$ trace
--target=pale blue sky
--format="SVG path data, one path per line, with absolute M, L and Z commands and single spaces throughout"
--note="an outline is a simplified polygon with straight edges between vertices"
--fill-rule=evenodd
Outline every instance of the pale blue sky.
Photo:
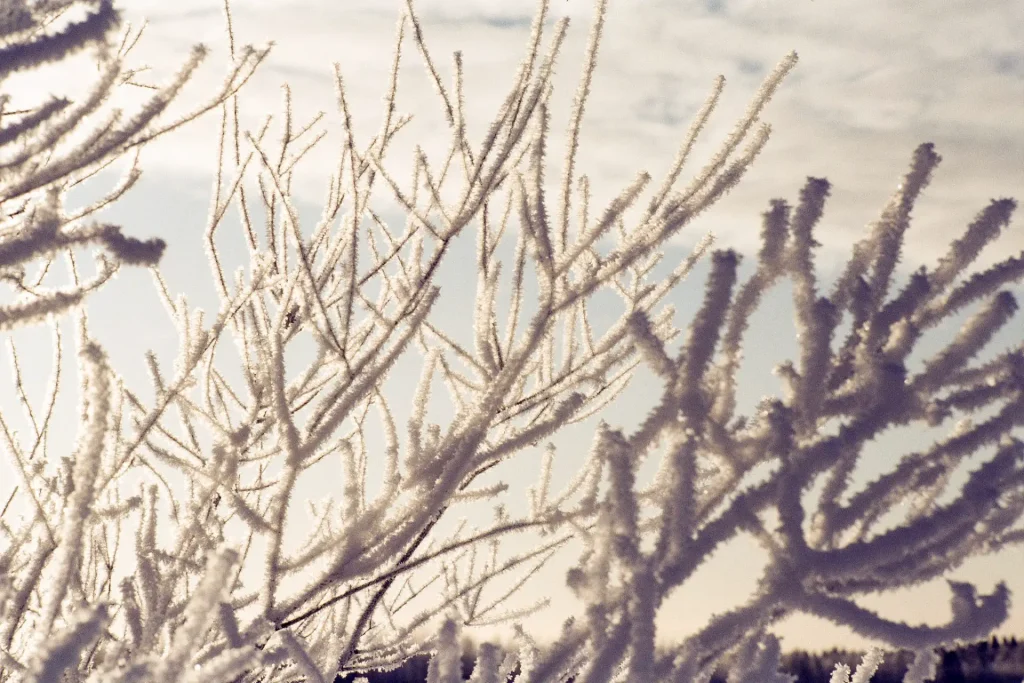
M 739 189 L 682 234 L 667 260 L 677 263 L 704 232 L 715 231 L 719 246 L 755 247 L 762 213 L 771 197 L 795 199 L 806 175 L 828 176 L 834 188 L 817 235 L 823 269 L 833 267 L 885 203 L 918 143 L 933 140 L 944 159 L 917 210 L 903 264 L 906 271 L 933 261 L 990 197 L 1024 196 L 1024 6 L 1016 0 L 930 4 L 910 1 L 850 0 L 612 0 L 582 139 L 579 165 L 591 177 L 595 200 L 610 197 L 644 168 L 658 180 L 716 74 L 727 77 L 726 93 L 698 155 L 729 130 L 765 74 L 791 49 L 802 59 L 767 111 L 773 140 Z M 274 39 L 276 46 L 242 98 L 251 123 L 281 109 L 280 83 L 290 82 L 298 122 L 323 109 L 332 135 L 338 131 L 331 62 L 342 64 L 360 140 L 377 131 L 399 4 L 396 0 L 237 1 L 233 3 L 236 38 L 259 45 Z M 141 185 L 106 216 L 137 237 L 161 236 L 170 243 L 162 266 L 171 286 L 211 313 L 217 308 L 201 245 L 216 147 L 216 116 L 211 116 L 145 150 Z M 417 5 L 442 76 L 450 77 L 450 52 L 462 49 L 466 70 L 467 123 L 475 140 L 504 93 L 523 52 L 535 3 L 531 0 L 418 0 Z M 202 40 L 215 51 L 183 96 L 183 104 L 197 101 L 220 84 L 226 42 L 219 0 L 133 0 L 125 16 L 151 19 L 135 58 L 153 64 L 153 80 L 181 63 L 189 45 Z M 131 384 L 146 386 L 141 352 L 150 347 L 170 361 L 178 343 L 145 273 L 126 271 L 89 306 L 96 331 Z M 732 606 L 753 587 L 761 555 L 752 544 L 737 543 L 711 560 L 665 609 L 660 631 L 667 639 L 692 631 L 710 614 Z M 435 158 L 446 143 L 436 98 L 408 38 L 397 106 L 418 116 L 390 156 L 398 178 L 406 178 L 412 143 L 419 143 Z M 747 406 L 778 387 L 767 370 L 794 349 L 786 292 L 770 298 L 756 319 L 742 385 Z M 573 18 L 557 71 L 553 126 L 558 149 L 589 26 L 591 4 L 584 0 L 553 0 L 552 11 Z M 997 578 L 1007 577 L 1017 598 L 1007 632 L 1024 633 L 1024 552 L 1017 550 L 971 563 L 957 573 L 988 593 Z M 865 603 L 912 623 L 944 621 L 948 614 L 947 589 L 939 581 L 906 595 L 873 597 Z M 784 649 L 858 645 L 864 642 L 824 622 L 796 617 L 779 626 Z M 315 222 L 337 139 L 331 136 L 302 168 L 296 186 L 302 214 Z M 533 584 L 526 599 L 550 591 L 554 607 L 529 623 L 540 635 L 555 634 L 571 603 L 558 565 Z M 458 289 L 474 280 L 455 266 L 442 274 L 441 326 L 463 335 Z M 609 419 L 625 427 L 636 424 L 659 390 L 638 382 Z M 48 373 L 48 336 L 44 329 L 25 332 L 26 368 Z M 1024 224 L 1019 214 L 1007 235 L 981 259 L 989 263 L 1024 249 Z M 556 475 L 565 478 L 591 435 L 579 431 L 557 442 L 566 461 Z M 703 268 L 674 297 L 682 326 L 698 301 Z M 73 84 L 67 75 L 23 84 L 24 92 L 59 92 Z M 912 448 L 921 434 L 901 434 L 885 447 Z M 404 395 L 417 378 L 396 373 L 389 381 Z M 0 396 L 5 416 L 17 408 L 5 389 Z M 996 346 L 1006 346 L 1012 338 L 1004 333 Z M 509 478 L 512 487 L 532 483 Z

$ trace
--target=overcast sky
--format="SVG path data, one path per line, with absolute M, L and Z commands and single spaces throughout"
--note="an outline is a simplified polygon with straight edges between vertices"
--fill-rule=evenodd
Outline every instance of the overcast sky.
M 698 155 L 729 131 L 762 79 L 785 54 L 796 49 L 801 60 L 766 112 L 773 129 L 771 141 L 741 187 L 678 238 L 678 259 L 704 232 L 714 231 L 720 246 L 755 247 L 762 213 L 773 196 L 794 200 L 807 175 L 829 177 L 834 187 L 817 235 L 823 268 L 831 269 L 880 209 L 901 178 L 917 143 L 933 141 L 944 159 L 917 209 L 902 268 L 932 263 L 990 198 L 1024 195 L 1024 3 L 1014 0 L 920 2 L 916 0 L 612 0 L 583 132 L 579 165 L 591 178 L 595 199 L 610 197 L 644 168 L 658 181 L 673 159 L 675 148 L 718 73 L 726 77 L 726 93 Z M 400 3 L 396 0 L 233 1 L 236 40 L 257 45 L 276 42 L 270 58 L 243 93 L 249 123 L 280 112 L 282 82 L 290 83 L 298 123 L 323 109 L 328 131 L 338 131 L 331 62 L 339 62 L 351 96 L 357 136 L 364 141 L 377 130 Z M 144 181 L 111 215 L 137 237 L 163 236 L 170 245 L 163 264 L 171 284 L 213 310 L 212 285 L 195 285 L 208 279 L 201 243 L 215 152 L 216 115 L 153 145 L 143 155 Z M 452 50 L 462 50 L 466 73 L 467 118 L 471 139 L 478 140 L 505 92 L 523 53 L 535 4 L 532 0 L 418 0 L 416 4 L 441 74 L 450 83 Z M 186 91 L 176 112 L 214 90 L 222 78 L 226 43 L 220 0 L 131 1 L 126 18 L 151 22 L 133 58 L 155 67 L 145 78 L 157 81 L 181 63 L 190 45 L 201 40 L 214 52 Z M 666 639 L 686 633 L 754 587 L 757 552 L 752 544 L 734 544 L 703 568 L 700 577 L 667 605 L 661 632 Z M 109 344 L 141 378 L 141 347 L 174 350 L 176 342 L 167 321 L 140 324 L 154 298 L 146 276 L 125 274 L 95 304 Z M 420 143 L 434 159 L 447 143 L 437 100 L 408 38 L 399 88 L 398 111 L 417 114 L 403 144 Z M 557 145 L 578 75 L 592 8 L 588 0 L 553 0 L 553 19 L 566 14 L 573 18 L 557 71 L 553 126 Z M 866 604 L 915 623 L 948 619 L 948 590 L 935 581 L 910 595 L 871 597 Z M 864 642 L 821 621 L 794 617 L 779 627 L 784 649 L 858 645 Z M 304 212 L 316 218 L 338 138 L 330 137 L 302 168 L 295 190 Z M 1020 550 L 970 563 L 955 576 L 975 581 L 988 593 L 996 579 L 1020 573 L 1024 555 Z M 1024 249 L 1024 223 L 1018 214 L 1008 234 L 981 260 L 989 262 Z M 792 336 L 783 297 L 779 316 L 761 316 L 762 339 Z M 1016 598 L 1009 632 L 1024 633 L 1024 579 L 1011 581 Z M 21 83 L 24 94 L 55 92 L 77 79 L 66 74 L 61 79 Z M 534 623 L 541 634 L 556 632 L 564 615 L 555 610 Z M 769 381 L 751 373 L 750 402 L 772 389 Z M 406 179 L 409 154 L 395 153 L 392 167 Z M 558 575 L 535 591 L 563 586 Z M 556 595 L 555 608 L 569 609 L 566 596 Z M 747 353 L 766 360 L 768 352 L 754 348 Z M 626 410 L 625 423 L 638 418 Z M 642 387 L 630 396 L 645 398 Z

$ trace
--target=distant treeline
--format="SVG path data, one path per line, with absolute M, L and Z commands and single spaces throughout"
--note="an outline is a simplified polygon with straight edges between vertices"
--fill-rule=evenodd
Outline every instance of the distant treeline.
M 1024 677 L 1024 639 L 1020 642 L 1014 637 L 998 639 L 994 635 L 991 639 L 961 646 L 954 649 L 940 649 L 941 663 L 935 683 L 1020 683 Z M 833 649 L 815 653 L 792 651 L 782 656 L 783 670 L 797 677 L 796 683 L 827 683 L 837 663 L 846 663 L 853 671 L 862 659 L 863 651 Z M 336 678 L 335 683 L 351 683 L 362 674 L 372 683 L 423 683 L 426 679 L 429 655 L 418 655 L 407 660 L 401 668 L 388 672 L 373 672 Z M 912 651 L 886 652 L 882 665 L 871 679 L 872 683 L 899 683 L 913 658 Z M 463 661 L 463 678 L 468 679 L 472 673 L 474 658 L 470 645 Z M 726 683 L 725 674 L 715 674 L 711 683 Z
M 1020 683 L 1024 675 L 1024 641 L 1019 643 L 1015 637 L 999 639 L 994 636 L 990 639 L 947 649 L 940 649 L 941 662 L 935 683 Z M 859 663 L 864 652 L 833 649 L 820 653 L 797 651 L 787 653 L 782 656 L 783 669 L 797 677 L 797 683 L 824 683 L 828 681 L 837 663 L 846 663 L 853 670 Z M 914 657 L 913 652 L 902 650 L 894 652 L 887 652 L 879 669 L 871 679 L 872 683 L 899 683 Z M 717 683 L 725 683 L 724 675 Z

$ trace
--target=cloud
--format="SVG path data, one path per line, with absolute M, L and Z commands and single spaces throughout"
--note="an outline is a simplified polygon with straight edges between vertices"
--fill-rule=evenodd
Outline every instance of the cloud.
M 578 168 L 590 174 L 595 199 L 608 199 L 644 168 L 658 178 L 667 168 L 692 115 L 703 102 L 714 74 L 727 76 L 727 93 L 694 158 L 700 163 L 729 130 L 765 74 L 787 52 L 796 48 L 802 59 L 765 115 L 773 125 L 773 139 L 743 184 L 714 211 L 701 218 L 686 241 L 712 228 L 723 241 L 749 248 L 758 235 L 758 216 L 772 196 L 795 198 L 806 175 L 828 176 L 834 187 L 821 234 L 826 258 L 838 258 L 875 216 L 904 171 L 914 146 L 933 140 L 945 160 L 916 213 L 916 227 L 930 237 L 911 244 L 906 266 L 931 260 L 989 198 L 1017 194 L 1024 185 L 1024 109 L 1024 7 L 1014 0 L 997 0 L 981 5 L 960 1 L 937 6 L 905 0 L 868 4 L 848 0 L 783 2 L 775 0 L 612 1 L 584 128 Z M 345 79 L 358 137 L 364 142 L 377 132 L 398 14 L 405 3 L 369 0 L 281 2 L 233 1 L 235 37 L 239 43 L 276 43 L 270 58 L 243 92 L 244 123 L 256 129 L 268 113 L 281 118 L 283 82 L 290 83 L 296 121 L 302 123 L 321 110 L 329 136 L 298 174 L 297 192 L 304 201 L 319 202 L 338 146 L 339 122 L 331 64 L 338 61 Z M 441 78 L 451 84 L 453 49 L 464 53 L 468 128 L 477 141 L 494 114 L 521 59 L 535 5 L 534 0 L 416 0 Z M 218 89 L 226 66 L 226 40 L 220 3 L 209 0 L 183 0 L 173 5 L 139 0 L 126 8 L 126 17 L 137 24 L 146 15 L 151 22 L 133 58 L 153 66 L 147 76 L 158 83 L 182 63 L 189 45 L 202 40 L 214 51 L 173 111 L 182 111 Z M 449 139 L 434 88 L 407 33 L 399 87 L 399 111 L 416 117 L 397 142 L 390 160 L 399 180 L 409 178 L 413 148 L 418 142 L 438 164 Z M 564 129 L 592 14 L 589 1 L 551 2 L 552 19 L 566 14 L 572 21 L 556 74 L 551 150 L 564 149 Z M 209 177 L 214 159 L 217 117 L 213 115 L 157 145 L 144 156 L 145 169 Z M 38 79 L 22 86 L 42 93 L 54 90 L 55 79 Z M 1003 244 L 1013 252 L 1024 247 L 1024 231 L 1014 231 Z M 82 84 L 89 71 L 80 64 L 64 85 Z M 552 151 L 556 167 L 562 154 Z

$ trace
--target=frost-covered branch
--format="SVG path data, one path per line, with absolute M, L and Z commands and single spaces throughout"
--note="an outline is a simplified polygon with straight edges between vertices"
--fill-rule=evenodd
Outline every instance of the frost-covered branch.
M 79 439 L 72 453 L 55 453 L 48 437 L 60 384 L 60 327 L 46 406 L 32 406 L 13 342 L 14 388 L 31 427 L 27 442 L 6 416 L 0 420 L 0 447 L 19 483 L 0 513 L 0 680 L 47 680 L 330 681 L 335 675 L 391 666 L 417 652 L 433 650 L 430 681 L 458 681 L 458 633 L 521 617 L 542 606 L 517 604 L 516 596 L 552 557 L 580 543 L 584 548 L 565 581 L 585 606 L 551 643 L 538 643 L 521 629 L 515 647 L 483 646 L 473 681 L 503 681 L 518 665 L 522 681 L 704 681 L 724 662 L 735 680 L 782 681 L 772 626 L 795 611 L 831 619 L 883 644 L 920 652 L 908 681 L 927 678 L 933 645 L 988 634 L 1008 613 L 1008 590 L 978 597 L 973 586 L 951 582 L 953 618 L 946 624 L 910 626 L 866 609 L 857 598 L 947 575 L 970 557 L 1020 542 L 1024 497 L 1024 345 L 984 361 L 983 349 L 1017 312 L 1010 286 L 1024 278 L 1024 254 L 971 274 L 972 263 L 1012 220 L 1013 200 L 993 200 L 936 266 L 899 281 L 898 265 L 912 209 L 940 160 L 931 144 L 918 147 L 905 178 L 826 296 L 814 259 L 814 230 L 826 210 L 829 182 L 809 178 L 795 205 L 775 199 L 764 216 L 761 249 L 748 276 L 735 250 L 712 251 L 709 237 L 664 277 L 654 277 L 669 241 L 737 184 L 769 139 L 764 109 L 797 59 L 789 54 L 766 78 L 744 115 L 688 183 L 679 179 L 723 89 L 719 78 L 662 180 L 641 172 L 616 195 L 596 199 L 578 165 L 581 127 L 597 65 L 607 2 L 598 0 L 567 131 L 564 161 L 552 180 L 552 78 L 569 25 L 564 18 L 547 34 L 549 2 L 540 0 L 522 65 L 479 140 L 467 131 L 462 56 L 456 52 L 452 86 L 442 78 L 412 1 L 403 10 L 378 134 L 359 141 L 342 64 L 334 65 L 341 145 L 318 222 L 305 226 L 292 191 L 295 170 L 324 138 L 319 115 L 299 126 L 286 88 L 279 134 L 241 129 L 239 89 L 267 53 L 236 49 L 228 11 L 228 42 L 235 60 L 221 91 L 194 114 L 157 128 L 154 122 L 198 66 L 203 49 L 128 122 L 112 115 L 85 132 L 123 73 L 124 51 L 110 59 L 116 14 L 107 2 L 83 2 L 97 11 L 46 39 L 28 29 L 69 2 L 40 3 L 12 22 L 26 52 L 10 68 L 29 68 L 56 49 L 96 45 L 102 67 L 96 87 L 79 103 L 54 98 L 20 114 L 0 114 L 0 273 L 20 297 L 0 304 L 0 334 L 73 312 L 79 322 Z M 222 111 L 216 174 L 203 242 L 220 304 L 211 319 L 171 292 L 158 267 L 163 242 L 127 237 L 118 227 L 81 220 L 127 192 L 139 175 L 135 165 L 109 195 L 70 216 L 62 208 L 64 193 L 112 160 L 217 105 Z M 152 400 L 128 385 L 89 333 L 88 297 L 124 265 L 146 265 L 180 340 L 172 369 L 148 354 Z M 755 595 L 669 648 L 656 641 L 655 619 L 666 600 L 720 547 L 747 533 L 763 545 L 769 558 Z M 799 353 L 777 369 L 785 390 L 741 415 L 739 371 L 753 318 L 770 288 L 791 284 Z M 435 89 L 450 140 L 442 160 L 416 149 L 409 179 L 400 177 L 389 154 L 410 118 L 397 114 L 397 75 L 410 38 Z M 897 460 L 862 488 L 851 477 L 874 439 L 907 424 L 941 428 L 958 420 L 945 437 Z M 637 429 L 615 424 L 608 409 L 643 364 L 661 384 L 661 395 Z M 473 243 L 462 329 L 446 329 L 440 311 L 456 243 Z M 711 265 L 700 304 L 683 331 L 667 298 L 706 254 Z M 510 466 L 522 468 L 539 445 L 545 453 L 524 514 L 508 512 L 522 494 L 501 478 Z M 544 443 L 596 413 L 605 416 L 586 454 Z M 967 313 L 963 327 L 937 351 L 922 355 L 920 341 L 943 322 Z M 248 263 L 230 273 L 218 237 L 232 226 L 240 231 Z M 74 249 L 101 247 L 97 276 L 79 278 Z M 46 288 L 52 259 L 68 253 L 72 286 Z M 553 463 L 576 455 L 577 475 L 558 491 L 552 488 Z M 595 295 L 616 292 L 622 305 L 595 325 Z M 406 395 L 384 386 L 411 361 L 417 368 Z M 381 197 L 407 219 L 398 225 L 382 218 Z M 962 488 L 947 492 L 954 471 L 973 466 Z M 879 663 L 872 653 L 852 679 L 862 683 Z M 310 482 L 328 491 L 324 500 L 302 500 Z M 644 482 L 639 468 L 660 459 L 654 482 Z M 510 550 L 512 534 L 533 534 L 526 549 Z

